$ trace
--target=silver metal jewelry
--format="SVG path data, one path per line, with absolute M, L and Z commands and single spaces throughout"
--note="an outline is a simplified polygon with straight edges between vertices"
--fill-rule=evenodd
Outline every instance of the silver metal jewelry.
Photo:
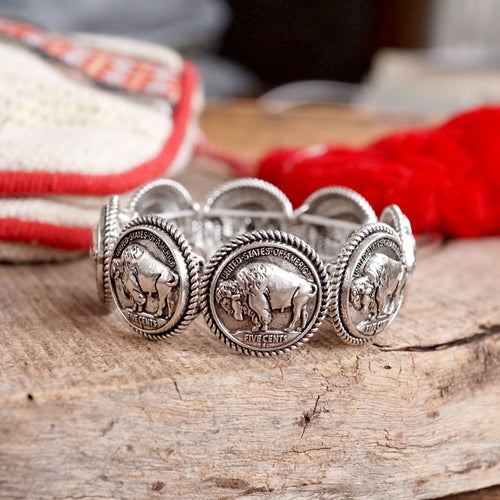
M 310 338 L 320 325 L 326 314 L 330 292 L 330 284 L 323 264 L 314 250 L 302 240 L 288 233 L 277 231 L 256 231 L 240 235 L 224 245 L 209 261 L 204 275 L 202 287 L 202 310 L 207 324 L 218 337 L 235 349 L 247 354 L 277 354 L 297 347 Z
M 199 206 L 192 199 L 188 191 L 180 183 L 167 179 L 157 179 L 146 184 L 135 193 L 125 208 L 123 218 L 128 222 L 138 217 L 152 214 L 156 214 L 174 223 L 181 231 L 188 240 L 192 241 L 194 228 L 192 223 L 199 211 Z
M 278 188 L 267 182 L 258 179 L 248 178 L 243 178 L 227 182 L 209 194 L 203 208 L 203 222 L 202 226 L 203 241 L 198 246 L 205 255 L 213 255 L 221 245 L 237 235 L 259 229 L 276 230 L 287 230 L 286 223 L 292 218 L 293 208 L 289 200 Z
M 295 212 L 295 218 L 296 222 L 291 229 L 293 233 L 310 243 L 324 261 L 328 262 L 335 257 L 351 233 L 361 225 L 377 221 L 376 215 L 370 205 L 361 195 L 350 189 L 338 186 L 322 188 L 311 194 Z
M 118 310 L 127 323 L 137 332 L 151 339 L 165 338 L 183 330 L 198 313 L 199 303 L 199 283 L 200 259 L 193 252 L 185 237 L 175 225 L 156 215 L 146 215 L 135 219 L 123 229 L 112 251 L 110 263 L 110 277 L 112 297 Z
M 360 344 L 372 339 L 393 321 L 402 303 L 408 274 L 405 257 L 400 238 L 392 228 L 383 223 L 372 223 L 363 226 L 349 237 L 336 259 L 331 262 L 332 299 L 330 305 L 329 316 L 335 331 L 343 341 L 353 344 Z
M 393 204 L 386 207 L 382 212 L 380 217 L 380 221 L 389 225 L 396 231 L 402 242 L 406 261 L 406 265 L 410 274 L 413 272 L 416 260 L 416 244 L 409 219 L 406 217 L 398 206 Z
M 225 184 L 211 193 L 203 207 L 199 207 L 180 184 L 169 180 L 156 180 L 140 188 L 120 213 L 118 197 L 113 197 L 104 208 L 95 234 L 92 254 L 94 258 L 99 296 L 107 302 L 113 301 L 123 319 L 137 332 L 151 339 L 164 338 L 184 330 L 201 310 L 209 327 L 226 344 L 245 354 L 272 355 L 292 350 L 308 340 L 327 317 L 333 331 L 346 343 L 361 344 L 372 339 L 392 323 L 401 305 L 415 262 L 415 242 L 408 219 L 395 204 L 384 209 L 379 222 L 367 201 L 352 190 L 341 187 L 325 188 L 313 193 L 296 211 L 282 192 L 267 182 L 254 179 L 239 179 Z
M 91 248 L 91 258 L 94 264 L 98 296 L 107 308 L 111 308 L 112 304 L 111 289 L 109 273 L 109 267 L 111 251 L 115 241 L 119 234 L 120 230 L 118 214 L 119 214 L 119 197 L 115 195 L 109 199 L 107 204 L 102 207 L 99 221 L 93 232 L 93 242 Z

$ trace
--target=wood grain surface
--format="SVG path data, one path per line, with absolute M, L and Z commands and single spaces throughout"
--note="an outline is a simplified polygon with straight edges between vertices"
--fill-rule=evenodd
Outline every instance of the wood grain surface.
M 342 345 L 325 324 L 309 342 L 293 353 L 267 359 L 241 356 L 218 341 L 199 317 L 184 333 L 162 342 L 147 341 L 130 331 L 116 313 L 106 314 L 97 300 L 92 269 L 88 260 L 49 265 L 0 266 L 0 498 L 161 498 L 396 499 L 433 498 L 500 484 L 500 238 L 440 242 L 419 240 L 417 267 L 405 304 L 391 328 L 370 345 L 359 347 Z M 208 135 L 222 145 L 254 155 L 274 145 L 325 141 L 361 144 L 405 122 L 334 108 L 297 109 L 276 115 L 248 103 L 211 104 L 201 121 Z M 200 159 L 180 178 L 200 202 L 208 191 L 229 175 L 220 167 Z M 499 499 L 499 487 L 454 497 L 458 500 Z

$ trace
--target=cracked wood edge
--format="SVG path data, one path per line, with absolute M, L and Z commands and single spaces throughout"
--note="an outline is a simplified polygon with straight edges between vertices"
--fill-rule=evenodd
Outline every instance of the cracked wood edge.
M 385 498 L 390 494 L 398 498 L 427 498 L 455 491 L 493 484 L 499 478 L 500 438 L 497 422 L 500 393 L 498 388 L 500 336 L 493 332 L 472 341 L 427 351 L 383 351 L 374 346 L 360 351 L 349 347 L 335 364 L 299 356 L 296 363 L 280 362 L 276 365 L 221 374 L 210 370 L 192 380 L 188 374 L 145 380 L 141 384 L 46 400 L 37 396 L 3 406 L 0 412 L 1 452 L 0 491 L 6 491 L 9 498 L 54 498 L 56 490 L 70 497 L 91 493 L 106 498 L 145 497 L 157 492 L 168 498 L 260 498 L 272 493 L 273 498 Z
M 168 498 L 260 498 L 270 494 L 277 498 L 426 498 L 495 484 L 500 476 L 498 413 L 500 405 L 499 387 L 500 319 L 493 287 L 497 275 L 484 280 L 488 289 L 459 296 L 451 275 L 442 277 L 443 290 L 450 290 L 462 303 L 475 303 L 475 316 L 456 311 L 453 333 L 442 329 L 430 337 L 420 324 L 410 323 L 423 304 L 429 311 L 428 325 L 440 324 L 433 298 L 422 297 L 427 273 L 475 248 L 484 262 L 488 253 L 498 251 L 497 242 L 485 250 L 465 242 L 457 242 L 419 263 L 423 277 L 415 277 L 416 290 L 405 306 L 401 323 L 375 345 L 359 348 L 341 345 L 324 327 L 301 351 L 267 361 L 238 356 L 218 342 L 199 319 L 188 332 L 168 343 L 147 342 L 120 328 L 114 316 L 97 316 L 91 279 L 84 276 L 85 263 L 25 268 L 4 268 L 4 275 L 21 278 L 4 295 L 14 303 L 24 296 L 30 307 L 1 317 L 9 335 L 1 336 L 0 436 L 0 492 L 9 498 L 54 498 L 56 490 L 70 497 L 95 494 L 108 498 L 141 497 L 158 494 Z M 51 310 L 46 310 L 40 297 L 50 298 Z M 68 275 L 79 279 L 68 289 Z
M 480 324 L 479 327 L 482 331 L 473 335 L 456 339 L 455 340 L 428 345 L 413 345 L 397 347 L 394 348 L 389 346 L 385 346 L 374 342 L 373 345 L 383 351 L 389 351 L 396 352 L 394 351 L 415 352 L 427 352 L 451 348 L 457 346 L 477 343 L 490 336 L 500 334 L 500 324 L 489 325 Z
M 500 241 L 492 239 L 435 244 L 420 245 L 418 265 L 409 296 L 395 324 L 376 344 L 359 348 L 341 345 L 324 327 L 298 352 L 265 361 L 238 356 L 219 343 L 199 319 L 182 335 L 164 343 L 146 342 L 124 329 L 114 316 L 101 315 L 95 301 L 94 285 L 87 263 L 78 262 L 53 266 L 2 267 L 0 275 L 0 327 L 0 498 L 150 498 L 286 498 L 429 498 L 496 484 L 500 476 L 499 384 L 500 276 Z M 195 183 L 200 191 L 217 182 L 214 172 L 203 171 Z

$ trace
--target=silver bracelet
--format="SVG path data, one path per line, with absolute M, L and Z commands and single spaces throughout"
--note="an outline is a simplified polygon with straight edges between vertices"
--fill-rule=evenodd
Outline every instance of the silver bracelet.
M 269 183 L 254 179 L 240 179 L 226 183 L 211 193 L 202 208 L 196 204 L 183 186 L 173 181 L 164 179 L 150 182 L 138 190 L 127 205 L 121 210 L 119 197 L 114 195 L 102 209 L 100 220 L 95 230 L 92 250 L 99 296 L 110 309 L 115 305 L 123 319 L 137 332 L 150 339 L 161 339 L 182 331 L 201 312 L 212 331 L 228 345 L 245 354 L 270 355 L 288 351 L 307 341 L 327 317 L 333 331 L 344 341 L 351 344 L 362 344 L 374 338 L 392 322 L 398 312 L 415 265 L 415 242 L 408 219 L 396 205 L 389 205 L 382 213 L 379 220 L 366 200 L 354 191 L 341 187 L 328 187 L 315 192 L 296 211 L 282 192 Z

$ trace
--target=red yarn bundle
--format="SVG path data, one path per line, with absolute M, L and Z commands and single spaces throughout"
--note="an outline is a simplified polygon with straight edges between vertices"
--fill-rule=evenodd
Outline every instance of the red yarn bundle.
M 449 237 L 471 237 L 500 234 L 500 107 L 487 107 L 464 113 L 433 129 L 394 133 L 360 150 L 329 146 L 293 149 L 276 149 L 265 156 L 258 164 L 257 176 L 274 184 L 284 191 L 295 205 L 300 204 L 312 192 L 324 186 L 339 185 L 354 189 L 366 198 L 378 213 L 387 205 L 396 202 L 407 215 L 416 233 L 437 233 Z

